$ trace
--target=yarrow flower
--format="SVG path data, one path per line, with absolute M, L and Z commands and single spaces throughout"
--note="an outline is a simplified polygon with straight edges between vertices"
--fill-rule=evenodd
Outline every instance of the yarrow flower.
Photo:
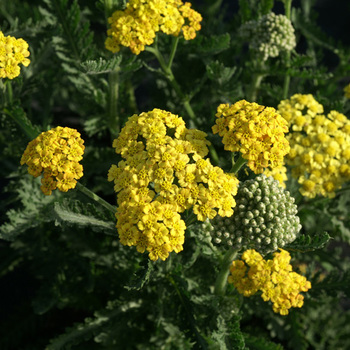
M 295 240 L 301 228 L 299 217 L 296 215 L 298 210 L 293 197 L 279 185 L 278 181 L 262 174 L 253 179 L 240 182 L 237 193 L 235 197 L 236 205 L 235 211 L 233 216 L 228 218 L 216 217 L 204 226 L 212 236 L 214 244 L 232 247 L 238 251 L 242 249 L 254 249 L 264 255 L 278 249 Z
M 290 307 L 295 307 L 302 308 L 304 301 L 304 297 L 299 293 L 308 291 L 311 287 L 311 283 L 303 276 L 293 272 L 290 263 L 290 254 L 286 251 L 280 248 L 280 252 L 275 252 L 272 260 L 264 260 L 262 256 L 252 249 L 244 252 L 242 256 L 242 260 L 235 260 L 230 267 L 230 274 L 228 278 L 229 283 L 233 284 L 239 293 L 247 297 L 251 296 L 260 291 L 262 292 L 261 296 L 264 301 L 271 301 L 273 304 L 273 311 L 282 315 L 288 315 Z
M 23 64 L 26 68 L 30 64 L 30 60 L 27 58 L 30 54 L 28 50 L 28 45 L 26 41 L 21 38 L 17 39 L 11 36 L 4 36 L 3 32 L 0 31 L 0 78 L 4 78 L 13 79 L 17 77 L 20 73 L 20 69 L 19 64 Z
M 66 127 L 62 127 L 58 127 L 42 133 L 36 138 L 29 143 L 21 158 L 21 165 L 28 164 L 28 173 L 37 178 L 43 172 L 41 190 L 46 195 L 50 195 L 56 188 L 65 193 L 76 186 L 77 180 L 83 176 L 83 168 L 79 161 L 83 158 L 84 148 L 83 141 L 80 136 L 80 134 L 77 130 Z
M 289 144 L 285 137 L 284 133 L 288 133 L 288 124 L 274 108 L 262 106 L 256 103 L 252 103 L 242 100 L 230 106 L 229 104 L 222 104 L 217 107 L 216 124 L 212 128 L 214 134 L 218 133 L 222 138 L 225 150 L 233 152 L 240 152 L 243 158 L 248 160 L 247 166 L 255 173 L 258 174 L 263 172 L 265 168 L 269 167 L 272 169 L 283 165 L 283 158 L 289 151 Z
M 130 117 L 117 139 L 112 142 L 117 154 L 121 154 L 123 159 L 116 165 L 112 165 L 108 174 L 108 180 L 114 182 L 114 188 L 117 195 L 118 208 L 116 213 L 118 234 L 122 245 L 135 246 L 139 252 L 148 251 L 151 260 L 161 259 L 165 260 L 172 251 L 179 252 L 183 249 L 184 237 L 186 226 L 180 214 L 191 208 L 199 221 L 213 218 L 218 214 L 222 216 L 232 216 L 235 203 L 234 196 L 237 190 L 238 180 L 233 176 L 224 173 L 222 169 L 211 164 L 209 159 L 204 158 L 208 153 L 207 146 L 211 143 L 206 140 L 206 133 L 193 129 L 187 129 L 182 118 L 169 112 L 158 109 L 154 110 Z
M 296 45 L 296 40 L 293 26 L 290 20 L 285 15 L 277 15 L 271 12 L 254 21 L 249 21 L 243 24 L 239 31 L 242 38 L 249 43 L 251 50 L 257 55 L 262 56 L 262 58 L 265 62 L 269 57 L 277 57 L 280 53 L 280 52 L 293 50 Z
M 132 52 L 137 55 L 146 48 L 144 47 L 150 45 L 154 42 L 155 34 L 160 31 L 169 35 L 178 36 L 182 31 L 185 40 L 190 40 L 196 38 L 196 31 L 200 30 L 202 17 L 199 13 L 192 9 L 189 2 L 184 3 L 180 0 L 172 0 L 168 1 L 162 0 L 132 0 L 127 3 L 125 10 L 121 11 L 116 11 L 108 20 L 110 27 L 107 32 L 108 37 L 105 42 L 105 47 L 114 53 L 119 51 L 121 46 L 129 47 Z
M 346 182 L 350 180 L 350 168 L 349 164 L 350 156 L 350 122 L 346 116 L 336 111 L 331 111 L 325 116 L 323 106 L 316 101 L 312 95 L 296 94 L 289 99 L 281 101 L 278 107 L 279 113 L 289 122 L 290 128 L 290 133 L 287 137 L 291 146 L 291 150 L 286 159 L 286 164 L 292 167 L 292 176 L 298 179 L 301 195 L 312 198 L 319 194 L 330 198 L 335 197 L 335 191 L 340 188 Z

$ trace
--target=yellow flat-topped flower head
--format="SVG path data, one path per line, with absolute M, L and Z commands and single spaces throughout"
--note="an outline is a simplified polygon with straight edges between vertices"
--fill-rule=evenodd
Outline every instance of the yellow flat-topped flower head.
M 290 132 L 287 137 L 291 147 L 291 151 L 286 157 L 286 164 L 292 167 L 292 176 L 298 179 L 300 186 L 299 192 L 304 196 L 312 198 L 318 195 L 325 196 L 331 198 L 335 196 L 335 191 L 341 188 L 344 183 L 350 180 L 349 173 L 346 169 L 350 158 L 350 122 L 346 116 L 336 111 L 331 111 L 325 116 L 323 106 L 316 101 L 312 95 L 295 94 L 290 99 L 281 101 L 278 107 L 279 112 L 288 121 L 290 128 Z
M 25 40 L 21 39 L 17 39 L 11 36 L 4 36 L 3 32 L 0 31 L 0 78 L 4 78 L 13 79 L 20 75 L 20 64 L 26 67 L 30 64 L 30 60 L 28 58 L 30 54 L 28 50 L 28 44 Z
M 290 263 L 291 258 L 289 253 L 281 248 L 279 252 L 275 252 L 272 260 L 264 260 L 262 256 L 255 250 L 251 249 L 245 251 L 242 255 L 242 260 L 233 261 L 230 270 L 230 274 L 228 278 L 228 282 L 234 285 L 238 292 L 247 297 L 254 295 L 259 291 L 262 292 L 261 296 L 264 301 L 271 301 L 273 304 L 273 311 L 282 315 L 287 315 L 291 307 L 302 307 L 304 297 L 299 293 L 308 291 L 311 287 L 311 283 L 303 276 L 293 272 Z
M 110 27 L 107 32 L 108 37 L 105 42 L 105 47 L 110 51 L 114 53 L 119 51 L 121 46 L 129 47 L 132 52 L 137 55 L 154 42 L 157 32 L 162 32 L 168 35 L 178 36 L 182 31 L 185 40 L 193 40 L 196 36 L 196 32 L 200 30 L 202 17 L 199 13 L 192 9 L 190 3 L 184 3 L 180 0 L 172 0 L 168 1 L 162 0 L 132 0 L 127 3 L 126 7 L 123 11 L 117 10 L 108 20 Z
M 45 195 L 50 195 L 56 188 L 65 193 L 76 186 L 77 180 L 83 176 L 83 167 L 79 162 L 83 157 L 85 147 L 78 131 L 67 127 L 62 127 L 58 127 L 42 133 L 36 138 L 29 143 L 21 158 L 21 165 L 28 164 L 28 172 L 35 177 L 39 177 L 42 172 L 43 174 L 41 189 Z
M 216 119 L 216 123 L 212 128 L 214 134 L 218 133 L 222 138 L 225 150 L 233 152 L 240 152 L 243 158 L 248 160 L 247 166 L 255 173 L 258 174 L 263 172 L 265 168 L 270 167 L 271 169 L 283 166 L 283 158 L 289 151 L 289 144 L 285 136 L 288 131 L 288 124 L 275 109 L 271 107 L 267 107 L 241 100 L 232 105 L 226 104 L 219 105 L 217 109 Z
M 133 245 L 141 252 L 148 251 L 150 259 L 155 260 L 160 259 L 165 260 L 172 251 L 179 252 L 183 249 L 184 237 L 186 226 L 180 214 L 187 210 L 192 208 L 198 220 L 203 221 L 218 214 L 222 216 L 232 216 L 235 203 L 233 196 L 237 193 L 238 181 L 236 177 L 227 175 L 219 168 L 212 165 L 209 159 L 203 157 L 208 154 L 209 143 L 204 132 L 193 129 L 187 129 L 182 118 L 164 110 L 154 109 L 154 110 L 131 116 L 117 138 L 113 143 L 116 153 L 121 154 L 123 160 L 116 165 L 112 165 L 108 174 L 108 180 L 113 181 L 119 206 L 116 214 L 119 237 L 122 244 Z M 130 225 L 136 228 L 131 230 Z

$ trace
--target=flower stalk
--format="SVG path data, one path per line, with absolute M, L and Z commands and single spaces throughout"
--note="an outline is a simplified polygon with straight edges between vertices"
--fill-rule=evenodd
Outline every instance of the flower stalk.
M 188 99 L 183 92 L 174 75 L 171 67 L 176 51 L 178 43 L 179 37 L 174 38 L 168 63 L 165 61 L 164 57 L 156 45 L 153 47 L 146 46 L 145 50 L 151 53 L 156 57 L 165 76 L 173 88 L 177 95 L 180 99 L 187 113 L 193 122 L 197 119 Z
M 111 211 L 114 215 L 117 209 L 116 207 L 110 204 L 106 201 L 100 197 L 95 193 L 83 185 L 81 183 L 77 182 L 76 187 L 79 191 L 88 197 L 101 205 L 110 211 Z
M 117 68 L 109 73 L 109 79 L 108 112 L 109 128 L 113 138 L 119 134 L 120 130 L 118 110 L 117 111 L 118 106 L 119 88 L 119 67 L 115 67 Z
M 236 174 L 237 174 L 240 169 L 248 162 L 248 160 L 243 158 L 241 154 L 240 153 L 239 157 L 235 163 L 234 158 L 234 153 L 232 153 L 232 168 L 230 172 Z
M 287 98 L 289 93 L 290 79 L 290 75 L 287 73 L 286 73 L 284 78 L 283 91 L 283 99 L 285 99 Z M 285 15 L 290 21 L 291 17 L 291 8 L 292 0 L 285 0 L 284 2 L 283 0 L 285 11 Z M 290 65 L 290 51 L 287 51 L 285 54 L 285 58 L 286 68 L 288 69 Z
M 221 268 L 216 280 L 214 289 L 214 293 L 221 296 L 225 295 L 226 288 L 227 284 L 227 280 L 229 273 L 229 269 L 232 262 L 235 258 L 237 254 L 237 249 L 236 251 L 233 247 L 226 252 L 221 265 Z

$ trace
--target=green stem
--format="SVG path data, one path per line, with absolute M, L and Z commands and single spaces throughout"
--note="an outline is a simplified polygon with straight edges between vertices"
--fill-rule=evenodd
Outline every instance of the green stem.
M 262 80 L 264 77 L 264 75 L 260 73 L 255 73 L 253 76 L 253 78 L 247 94 L 247 100 L 250 102 L 256 102 L 257 97 L 257 93 L 261 84 Z
M 244 165 L 248 162 L 247 160 L 243 158 L 241 154 L 236 162 L 234 162 L 234 153 L 232 153 L 232 168 L 230 172 L 235 174 L 239 173 L 238 172 L 242 167 Z
M 91 199 L 92 199 L 110 211 L 114 214 L 116 213 L 117 208 L 110 204 L 93 192 L 80 183 L 78 182 L 77 181 L 76 187 L 78 190 Z
M 187 97 L 184 94 L 180 86 L 176 80 L 171 68 L 172 63 L 175 53 L 177 45 L 177 41 L 174 41 L 169 61 L 166 63 L 164 58 L 160 51 L 158 50 L 157 46 L 153 47 L 146 46 L 145 50 L 152 53 L 156 57 L 165 76 L 168 80 L 176 93 L 180 99 L 185 109 L 191 120 L 195 121 L 196 117 Z
M 215 283 L 214 292 L 216 295 L 220 295 L 222 296 L 224 295 L 226 290 L 227 280 L 229 273 L 229 269 L 232 262 L 235 258 L 237 254 L 237 250 L 230 248 L 232 249 L 228 250 L 224 257 L 222 262 L 220 271 L 218 275 Z
M 285 99 L 287 98 L 289 93 L 290 79 L 290 75 L 288 74 L 286 74 L 284 79 L 283 90 L 283 99 Z M 284 0 L 285 15 L 290 21 L 291 17 L 291 6 L 292 0 Z M 285 57 L 286 68 L 288 69 L 290 65 L 290 51 L 286 52 Z
M 212 144 L 209 147 L 209 149 L 211 156 L 214 161 L 215 164 L 218 165 L 219 165 L 220 162 L 219 157 L 216 151 L 216 150 Z
M 116 137 L 119 133 L 120 130 L 119 119 L 117 108 L 119 92 L 119 67 L 109 73 L 109 88 L 108 111 L 108 118 L 110 131 L 113 137 Z
M 170 71 L 171 70 L 172 64 L 174 59 L 178 44 L 179 40 L 179 36 L 175 37 L 173 37 L 172 45 L 168 63 L 167 67 Z
M 8 80 L 5 82 L 6 98 L 6 102 L 8 105 L 12 105 L 13 99 L 13 93 L 12 84 L 10 80 Z
M 105 15 L 106 23 L 108 23 L 108 19 L 111 15 L 113 10 L 113 0 L 104 0 Z

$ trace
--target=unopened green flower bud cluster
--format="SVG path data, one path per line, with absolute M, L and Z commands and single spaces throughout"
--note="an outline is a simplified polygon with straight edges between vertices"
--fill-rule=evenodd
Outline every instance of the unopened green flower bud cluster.
M 296 45 L 296 40 L 294 30 L 290 20 L 285 15 L 277 15 L 273 13 L 266 14 L 257 20 L 244 23 L 240 29 L 240 34 L 244 40 L 249 41 L 250 49 L 261 55 L 264 61 L 271 57 L 277 57 L 281 51 L 291 51 Z
M 262 174 L 252 180 L 247 180 L 239 185 L 238 192 L 235 198 L 237 205 L 233 216 L 229 218 L 223 218 L 219 216 L 209 222 L 205 223 L 207 231 L 208 229 L 212 236 L 212 242 L 216 244 L 221 244 L 232 247 L 237 250 L 244 249 L 254 249 L 258 251 L 263 255 L 281 248 L 295 239 L 301 228 L 299 217 L 297 215 L 297 207 L 294 203 L 294 198 L 290 196 L 290 193 L 279 186 L 277 181 Z

